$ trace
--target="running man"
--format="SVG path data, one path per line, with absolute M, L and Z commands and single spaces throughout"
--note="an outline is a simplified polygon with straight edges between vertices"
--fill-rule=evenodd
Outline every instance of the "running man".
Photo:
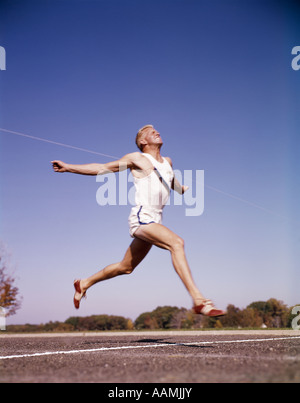
M 159 132 L 151 125 L 146 125 L 139 130 L 136 137 L 136 144 L 141 152 L 130 153 L 115 161 L 104 164 L 95 163 L 79 165 L 68 164 L 58 160 L 51 161 L 55 172 L 67 172 L 85 175 L 98 175 L 130 169 L 133 176 L 136 192 L 135 196 L 136 206 L 132 208 L 128 221 L 130 234 L 133 240 L 122 261 L 111 264 L 90 277 L 74 281 L 75 292 L 74 299 L 74 306 L 78 310 L 82 298 L 90 287 L 99 282 L 124 274 L 130 274 L 145 257 L 153 245 L 170 251 L 173 265 L 176 271 L 193 300 L 193 309 L 195 313 L 210 316 L 223 316 L 225 312 L 217 308 L 201 294 L 194 281 L 185 255 L 183 239 L 162 224 L 162 211 L 169 198 L 170 188 L 182 195 L 189 187 L 180 185 L 174 176 L 171 159 L 167 157 L 162 157 L 160 152 L 163 142 Z

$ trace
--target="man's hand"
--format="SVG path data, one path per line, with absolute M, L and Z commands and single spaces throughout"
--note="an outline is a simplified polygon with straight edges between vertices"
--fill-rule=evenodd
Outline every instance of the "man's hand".
M 171 189 L 172 189 L 178 193 L 178 194 L 183 195 L 189 188 L 189 186 L 185 186 L 180 184 L 176 178 L 177 177 L 174 177 L 171 185 Z
M 61 173 L 69 171 L 67 169 L 67 164 L 59 160 L 53 160 L 55 161 L 51 161 L 53 168 L 55 172 L 59 172 Z

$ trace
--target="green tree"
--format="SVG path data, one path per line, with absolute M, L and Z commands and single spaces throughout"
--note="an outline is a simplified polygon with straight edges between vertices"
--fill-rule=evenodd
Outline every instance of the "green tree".
M 19 295 L 19 289 L 15 285 L 15 279 L 11 273 L 10 273 L 8 261 L 8 255 L 5 248 L 1 242 L 0 244 L 0 307 L 5 308 L 6 312 L 6 316 L 10 316 L 15 314 L 17 310 L 21 307 L 21 299 Z
M 172 327 L 172 320 L 175 315 L 180 312 L 180 308 L 176 307 L 166 306 L 158 307 L 151 312 L 147 312 L 143 313 L 136 319 L 135 323 L 135 327 L 138 329 L 168 329 Z
M 263 323 L 262 319 L 259 314 L 255 309 L 247 307 L 247 308 L 240 311 L 239 318 L 239 326 L 242 327 L 260 327 Z
M 137 330 L 146 329 L 155 329 L 159 328 L 159 327 L 155 318 L 153 317 L 152 312 L 145 312 L 141 314 L 140 314 L 136 320 L 135 319 L 134 325 Z
M 100 330 L 98 331 L 107 330 L 124 330 L 128 329 L 129 320 L 121 316 L 105 315 L 91 315 L 93 316 L 81 317 L 72 317 L 68 318 L 65 322 L 66 325 L 71 325 L 74 330 L 81 331 L 85 331 Z
M 233 305 L 234 304 L 229 304 L 227 307 L 227 315 L 221 318 L 220 320 L 224 328 L 225 327 L 236 327 L 240 326 L 240 322 L 241 310 Z
M 247 308 L 251 308 L 257 311 L 262 319 L 263 323 L 268 327 L 275 327 L 277 328 L 282 327 L 286 327 L 288 323 L 289 312 L 288 308 L 283 302 L 278 300 L 274 298 L 272 298 L 266 301 L 259 301 L 251 303 Z

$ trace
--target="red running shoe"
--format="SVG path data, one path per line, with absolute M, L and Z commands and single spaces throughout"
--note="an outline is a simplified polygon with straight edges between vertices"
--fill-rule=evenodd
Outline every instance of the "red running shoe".
M 199 314 L 201 314 L 205 316 L 214 317 L 222 316 L 226 315 L 226 312 L 222 310 L 217 309 L 214 305 L 211 300 L 204 300 L 202 304 L 193 307 L 193 309 L 194 313 Z
M 80 305 L 81 298 L 86 296 L 86 292 L 82 292 L 80 285 L 80 280 L 75 280 L 74 283 L 75 292 L 74 299 L 73 298 L 74 305 L 76 309 L 79 309 Z M 76 296 L 76 294 L 80 294 L 79 298 L 75 298 Z

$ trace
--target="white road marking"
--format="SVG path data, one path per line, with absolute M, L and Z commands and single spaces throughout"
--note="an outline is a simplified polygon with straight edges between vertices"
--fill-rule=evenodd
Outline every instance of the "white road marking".
M 75 354 L 82 353 L 119 350 L 134 349 L 156 348 L 159 347 L 182 346 L 200 345 L 217 344 L 224 344 L 247 343 L 253 343 L 269 341 L 287 340 L 296 339 L 300 339 L 300 336 L 293 336 L 289 337 L 281 337 L 271 338 L 253 339 L 231 340 L 206 341 L 183 343 L 162 343 L 145 345 L 131 346 L 105 347 L 89 349 L 58 351 L 41 352 L 37 353 L 0 356 L 0 360 L 12 359 L 17 358 L 27 358 L 44 356 L 59 355 Z

